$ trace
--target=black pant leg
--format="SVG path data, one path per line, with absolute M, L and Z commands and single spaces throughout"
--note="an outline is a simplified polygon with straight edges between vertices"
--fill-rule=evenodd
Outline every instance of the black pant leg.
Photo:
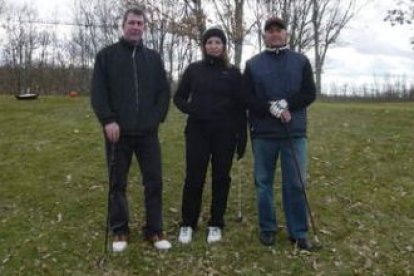
M 183 189 L 182 206 L 182 226 L 190 226 L 195 229 L 197 225 L 200 213 L 203 189 L 210 155 L 210 143 L 209 132 L 205 124 L 200 123 L 188 122 L 185 135 L 186 141 L 186 176 Z
M 110 200 L 110 227 L 113 233 L 118 234 L 128 234 L 129 230 L 128 226 L 129 216 L 128 204 L 126 195 L 127 179 L 129 169 L 132 157 L 133 149 L 132 141 L 122 136 L 119 141 L 115 145 L 114 156 L 114 162 L 112 170 L 113 175 L 109 175 L 110 186 L 112 186 Z M 110 162 L 112 157 L 112 144 L 106 139 L 106 154 L 108 165 L 108 170 L 111 174 Z
M 163 223 L 162 218 L 162 177 L 161 156 L 160 143 L 159 145 L 158 133 L 155 131 L 152 133 L 137 137 L 137 141 L 135 151 L 140 168 L 142 177 L 142 182 L 144 186 L 144 194 L 146 218 L 146 224 L 144 227 L 144 236 L 148 238 L 156 234 L 162 234 Z
M 236 134 L 232 129 L 220 128 L 220 127 L 214 132 L 212 146 L 212 199 L 210 213 L 211 211 L 211 217 L 209 221 L 210 226 L 224 227 L 224 216 L 227 206 L 227 202 L 231 179 L 230 173 L 236 142 Z

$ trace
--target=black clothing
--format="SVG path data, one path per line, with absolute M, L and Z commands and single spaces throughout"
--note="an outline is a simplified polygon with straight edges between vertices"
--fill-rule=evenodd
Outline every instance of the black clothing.
M 208 164 L 211 157 L 212 171 L 212 194 L 210 226 L 224 227 L 223 217 L 227 206 L 227 199 L 231 180 L 230 173 L 234 153 L 237 146 L 238 158 L 243 156 L 246 144 L 246 115 L 243 105 L 243 101 L 240 88 L 241 82 L 241 74 L 237 68 L 227 66 L 222 59 L 206 55 L 204 60 L 190 64 L 183 75 L 174 98 L 174 102 L 181 111 L 188 114 L 187 124 L 185 132 L 186 140 L 186 176 L 183 190 L 182 213 L 182 226 L 190 226 L 195 229 L 199 218 L 203 188 Z
M 206 61 L 201 61 L 190 64 L 184 73 L 182 77 L 176 93 L 174 96 L 174 102 L 181 111 L 189 115 L 189 119 L 210 120 L 220 120 L 232 126 L 237 127 L 236 123 L 244 110 L 240 107 L 241 103 L 240 85 L 241 75 L 238 69 L 234 67 L 227 67 L 217 59 L 209 56 Z
M 134 153 L 140 166 L 144 190 L 146 217 L 146 224 L 144 228 L 144 234 L 147 238 L 156 235 L 162 235 L 162 179 L 160 147 L 158 137 L 158 125 L 165 119 L 169 106 L 170 92 L 162 60 L 156 52 L 147 48 L 141 44 L 134 46 L 122 38 L 119 42 L 105 48 L 98 53 L 96 57 L 91 90 L 91 104 L 96 115 L 103 127 L 109 123 L 116 122 L 120 128 L 120 140 L 116 143 L 115 160 L 115 175 L 113 179 L 110 206 L 110 224 L 112 231 L 116 234 L 125 234 L 129 233 L 128 222 L 128 204 L 126 195 L 127 179 L 129 168 Z M 108 164 L 110 159 L 110 143 L 106 138 L 106 148 Z
M 185 130 L 186 144 L 186 175 L 185 184 L 183 189 L 182 210 L 182 226 L 190 226 L 196 230 L 199 217 L 202 199 L 202 193 L 209 161 L 211 158 L 212 182 L 212 200 L 210 210 L 211 217 L 208 223 L 211 226 L 224 227 L 224 221 L 223 217 L 227 206 L 227 199 L 231 180 L 229 173 L 231 168 L 236 139 L 234 132 L 228 131 L 225 126 L 206 121 L 194 121 L 190 120 L 187 125 Z
M 183 74 L 177 90 L 174 96 L 174 103 L 181 111 L 189 115 L 188 120 L 214 121 L 218 124 L 228 127 L 228 131 L 235 131 L 237 136 L 237 152 L 239 160 L 244 155 L 247 141 L 247 122 L 246 113 L 244 107 L 244 101 L 241 88 L 241 75 L 239 70 L 235 66 L 227 67 L 222 59 L 213 57 L 207 55 L 204 60 L 190 64 Z
M 160 56 L 154 51 L 145 47 L 141 44 L 134 46 L 122 39 L 117 43 L 105 48 L 98 53 L 96 57 L 91 90 L 91 100 L 92 106 L 101 124 L 105 125 L 111 122 L 117 122 L 121 129 L 122 134 L 139 134 L 154 130 L 158 128 L 158 124 L 165 119 L 169 106 L 170 92 L 168 82 L 166 78 L 164 67 Z
M 126 192 L 128 179 L 127 177 L 133 154 L 135 154 L 138 162 L 142 177 L 142 183 L 144 187 L 144 193 L 146 216 L 146 223 L 144 227 L 144 234 L 147 238 L 157 234 L 162 234 L 162 181 L 161 158 L 160 145 L 158 139 L 158 135 L 155 130 L 154 132 L 140 136 L 122 136 L 116 146 L 114 160 L 114 172 L 110 204 L 111 208 L 110 213 L 110 223 L 112 231 L 117 234 L 129 234 L 129 229 L 128 225 L 129 217 L 129 213 Z M 111 144 L 106 140 L 106 148 L 107 160 L 110 160 L 111 148 Z

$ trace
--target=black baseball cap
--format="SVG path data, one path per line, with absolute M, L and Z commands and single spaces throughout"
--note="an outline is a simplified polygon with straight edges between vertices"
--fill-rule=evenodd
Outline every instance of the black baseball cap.
M 275 26 L 277 26 L 281 28 L 286 30 L 286 24 L 281 18 L 277 17 L 269 17 L 265 22 L 264 30 L 267 31 L 270 27 Z

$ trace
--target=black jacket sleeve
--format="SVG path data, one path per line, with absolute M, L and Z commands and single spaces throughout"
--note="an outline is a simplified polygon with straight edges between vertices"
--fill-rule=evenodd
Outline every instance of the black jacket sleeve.
M 189 98 L 191 94 L 191 79 L 190 74 L 191 66 L 187 67 L 182 76 L 175 94 L 173 100 L 178 109 L 182 111 L 183 113 L 190 114 L 192 113 L 191 105 L 188 101 Z
M 167 79 L 163 61 L 162 60 L 158 55 L 158 70 L 159 90 L 157 96 L 158 96 L 156 104 L 156 107 L 160 115 L 160 122 L 164 122 L 169 108 L 170 96 L 170 87 Z
M 245 106 L 251 111 L 260 116 L 264 116 L 268 115 L 270 104 L 265 101 L 259 99 L 255 96 L 253 79 L 252 78 L 249 66 L 247 62 L 243 76 L 242 85 L 243 86 L 241 90 Z
M 115 113 L 111 110 L 110 105 L 110 98 L 107 81 L 106 72 L 106 65 L 103 53 L 101 52 L 97 54 L 95 61 L 91 85 L 91 104 L 94 111 L 98 119 L 103 126 L 109 123 L 116 121 L 116 117 Z
M 303 75 L 300 92 L 295 94 L 291 96 L 286 99 L 288 103 L 290 111 L 293 111 L 305 108 L 311 104 L 315 100 L 316 96 L 316 90 L 311 64 L 307 58 L 305 65 L 303 69 Z

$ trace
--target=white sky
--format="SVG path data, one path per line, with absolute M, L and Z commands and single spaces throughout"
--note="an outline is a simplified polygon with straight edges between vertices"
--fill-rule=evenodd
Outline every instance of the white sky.
M 389 9 L 393 7 L 394 0 L 376 0 L 359 12 L 349 26 L 341 35 L 339 41 L 340 46 L 336 46 L 329 51 L 325 67 L 326 81 L 370 82 L 390 76 L 399 76 L 400 79 L 404 77 L 414 83 L 414 50 L 410 44 L 410 37 L 414 36 L 414 30 L 412 26 L 398 26 L 392 27 L 388 22 L 384 22 L 383 19 Z
M 388 22 L 384 22 L 383 19 L 386 15 L 387 11 L 393 7 L 394 0 L 370 0 L 370 3 L 358 12 L 356 16 L 345 30 L 341 34 L 337 45 L 332 47 L 328 52 L 323 75 L 324 84 L 328 86 L 332 83 L 356 83 L 356 84 L 377 82 L 386 79 L 400 79 L 404 78 L 414 84 L 414 51 L 411 47 L 410 42 L 410 37 L 414 35 L 414 30 L 412 26 L 398 26 L 392 27 Z M 71 6 L 72 0 L 31 0 L 30 5 L 38 7 L 39 18 L 58 18 L 65 21 L 70 21 Z M 28 0 L 15 0 L 13 2 L 25 2 Z M 11 0 L 5 0 L 10 3 Z M 244 59 L 249 57 L 244 56 Z

